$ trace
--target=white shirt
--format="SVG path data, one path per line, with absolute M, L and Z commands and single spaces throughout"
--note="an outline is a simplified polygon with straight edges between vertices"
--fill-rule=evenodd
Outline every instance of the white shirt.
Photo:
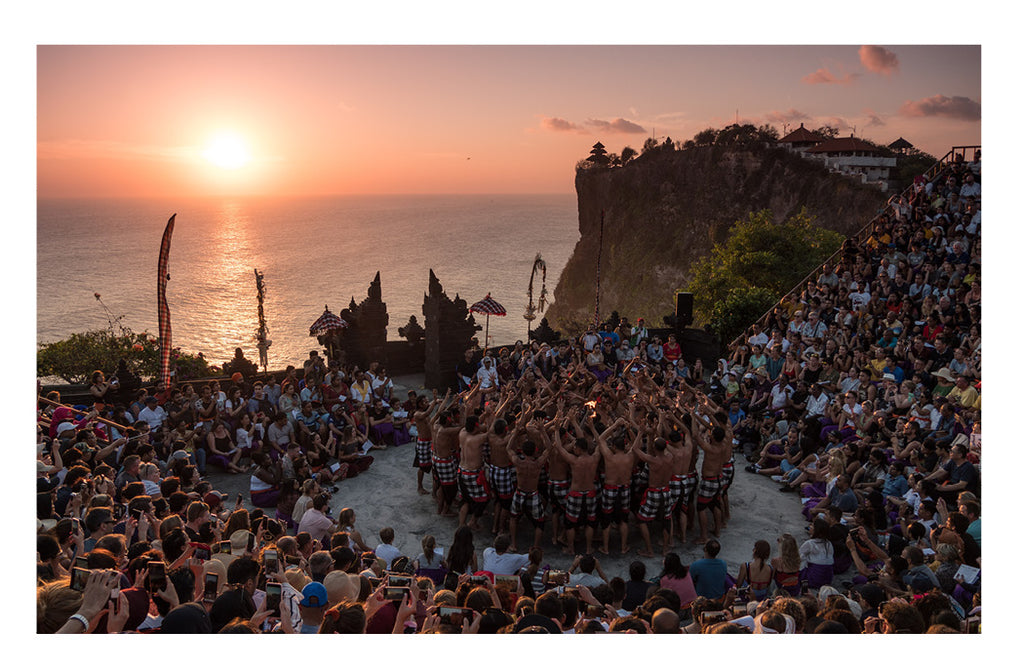
M 780 409 L 785 406 L 786 402 L 793 391 L 792 388 L 787 385 L 781 385 L 777 383 L 771 388 L 771 406 L 773 410 Z
M 863 292 L 852 292 L 848 295 L 851 301 L 851 305 L 854 310 L 859 311 L 868 304 L 871 298 L 871 294 L 865 291 Z
M 401 551 L 393 545 L 381 543 L 375 548 L 374 552 L 377 557 L 383 559 L 387 562 L 387 567 L 390 571 L 392 561 L 396 558 L 402 556 Z
M 831 542 L 826 539 L 810 539 L 802 544 L 799 549 L 799 553 L 801 558 L 801 568 L 805 568 L 810 563 L 821 565 L 829 565 L 833 564 L 834 558 L 834 550 Z
M 751 336 L 748 338 L 748 342 L 751 346 L 755 345 L 759 345 L 763 346 L 767 344 L 769 340 L 768 335 L 762 331 L 762 332 Z
M 167 412 L 159 405 L 151 410 L 148 405 L 139 412 L 139 421 L 145 421 L 149 424 L 151 431 L 157 430 L 168 417 Z
M 486 389 L 498 386 L 498 375 L 495 367 L 491 366 L 490 368 L 480 367 L 477 371 L 476 376 L 480 383 L 481 389 Z
M 830 399 L 826 393 L 824 391 L 817 397 L 810 395 L 808 396 L 806 404 L 806 412 L 808 416 L 819 416 L 824 414 L 824 412 L 828 405 Z
M 493 547 L 489 547 L 483 550 L 482 557 L 482 570 L 491 572 L 497 575 L 512 575 L 516 574 L 523 568 L 529 564 L 529 556 L 525 554 L 510 553 L 506 552 L 499 555 Z
M 605 583 L 599 577 L 591 573 L 585 573 L 582 572 L 571 575 L 568 584 L 571 586 L 584 586 L 588 588 L 592 588 Z

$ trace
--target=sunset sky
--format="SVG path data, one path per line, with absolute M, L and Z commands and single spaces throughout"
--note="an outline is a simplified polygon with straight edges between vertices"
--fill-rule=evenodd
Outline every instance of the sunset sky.
M 885 145 L 901 136 L 939 158 L 953 145 L 981 141 L 981 47 L 975 46 L 850 45 L 836 46 L 38 46 L 38 196 L 110 197 L 223 194 L 492 193 L 573 192 L 574 165 L 598 139 L 613 153 L 628 145 L 639 151 L 646 137 L 688 139 L 701 130 L 734 122 L 815 127 L 826 124 Z

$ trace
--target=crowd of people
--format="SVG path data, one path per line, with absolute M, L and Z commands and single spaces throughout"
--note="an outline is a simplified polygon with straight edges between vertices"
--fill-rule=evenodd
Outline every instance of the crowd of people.
M 121 405 L 115 382 L 94 374 L 91 408 L 68 408 L 55 395 L 40 404 L 38 438 L 38 564 L 37 627 L 38 632 L 283 633 L 915 633 L 973 631 L 980 613 L 980 162 L 961 163 L 897 200 L 862 242 L 847 242 L 840 256 L 735 343 L 713 371 L 685 360 L 675 336 L 657 337 L 643 322 L 605 323 L 556 346 L 533 342 L 495 351 L 470 349 L 456 371 L 460 388 L 399 398 L 385 369 L 372 363 L 366 371 L 312 354 L 302 367 L 248 381 L 238 373 L 227 383 L 157 385 Z M 378 544 L 358 532 L 354 508 L 330 509 L 340 483 L 371 468 L 374 450 L 412 442 L 417 491 L 432 497 L 437 516 L 458 517 L 458 527 L 446 551 L 428 534 L 415 557 L 399 550 L 391 526 L 377 530 Z M 808 538 L 751 539 L 752 555 L 735 573 L 719 556 L 737 461 L 749 471 L 771 478 L 802 499 Z M 631 562 L 628 576 L 607 576 L 599 557 L 634 551 L 642 558 L 661 556 L 661 572 L 649 580 L 643 559 Z M 209 468 L 250 477 L 249 499 L 228 500 L 205 479 Z M 704 557 L 685 566 L 676 545 L 699 547 Z M 487 521 L 494 541 L 478 554 L 474 539 Z M 545 559 L 545 545 L 565 556 Z

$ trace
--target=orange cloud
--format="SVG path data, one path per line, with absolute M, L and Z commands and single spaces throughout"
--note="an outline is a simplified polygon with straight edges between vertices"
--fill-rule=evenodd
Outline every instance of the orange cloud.
M 646 131 L 642 126 L 621 118 L 617 118 L 609 122 L 599 119 L 587 119 L 584 123 L 588 126 L 604 132 L 618 134 L 637 134 L 646 133 Z
M 810 118 L 808 115 L 793 108 L 783 111 L 774 110 L 765 114 L 764 119 L 771 123 L 788 123 L 805 120 Z
M 981 117 L 981 104 L 966 97 L 960 96 L 949 97 L 940 94 L 916 101 L 907 101 L 899 110 L 900 116 L 915 117 L 942 117 L 965 121 L 979 121 Z
M 849 73 L 842 77 L 838 77 L 832 74 L 828 68 L 823 67 L 810 74 L 803 77 L 801 81 L 805 83 L 814 85 L 819 84 L 837 84 L 848 85 L 853 83 L 860 75 L 855 73 Z
M 870 71 L 879 74 L 888 76 L 899 69 L 899 61 L 896 54 L 882 47 L 876 46 L 865 45 L 860 47 L 859 52 L 860 61 L 865 68 Z
M 541 126 L 543 129 L 555 132 L 582 132 L 585 130 L 580 126 L 561 118 L 556 118 L 544 117 L 541 121 Z
M 885 126 L 886 124 L 885 120 L 880 117 L 877 113 L 870 109 L 862 110 L 867 120 L 865 125 L 871 127 Z

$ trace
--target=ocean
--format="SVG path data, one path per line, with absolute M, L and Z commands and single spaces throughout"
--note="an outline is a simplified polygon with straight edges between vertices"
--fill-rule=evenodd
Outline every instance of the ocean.
M 250 360 L 258 362 L 254 333 L 258 325 L 254 267 L 263 272 L 266 289 L 264 308 L 272 342 L 268 355 L 270 369 L 300 364 L 318 343 L 307 333 L 326 305 L 335 315 L 353 299 L 359 304 L 378 270 L 389 315 L 388 340 L 399 340 L 398 331 L 414 314 L 423 326 L 422 303 L 432 268 L 451 299 L 458 293 L 470 305 L 488 294 L 506 308 L 508 316 L 490 318 L 491 344 L 510 343 L 526 337 L 527 323 L 523 316 L 534 258 L 539 252 L 546 263 L 549 297 L 579 237 L 575 194 L 537 195 L 452 195 L 346 196 L 274 199 L 251 197 L 180 200 L 136 199 L 41 199 L 38 203 L 37 236 L 37 342 L 44 343 L 65 339 L 70 333 L 107 328 L 108 318 L 94 294 L 133 331 L 158 335 L 156 280 L 160 240 L 168 217 L 177 212 L 171 246 L 167 295 L 171 316 L 173 346 L 195 353 L 201 351 L 210 363 L 224 364 L 239 346 Z M 540 276 L 534 284 L 535 301 L 540 292 Z

